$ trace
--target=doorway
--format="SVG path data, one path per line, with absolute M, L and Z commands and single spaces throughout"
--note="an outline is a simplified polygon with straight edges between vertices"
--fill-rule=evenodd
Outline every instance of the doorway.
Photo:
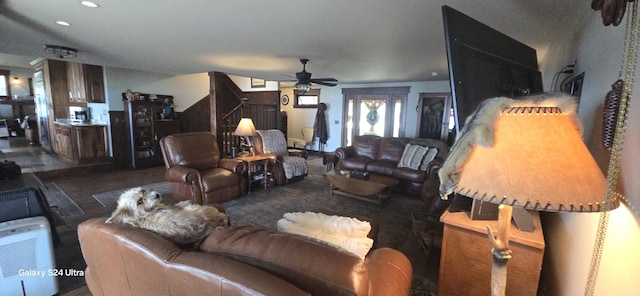
M 418 107 L 418 120 L 417 124 L 418 138 L 428 138 L 441 140 L 451 146 L 455 135 L 455 126 L 454 111 L 452 105 L 452 97 L 450 93 L 420 93 Z
M 407 99 L 410 87 L 381 87 L 379 88 L 348 88 L 342 90 L 344 99 L 343 104 L 343 111 L 342 130 L 342 146 L 351 146 L 353 137 L 361 135 L 375 135 L 383 137 L 404 137 Z

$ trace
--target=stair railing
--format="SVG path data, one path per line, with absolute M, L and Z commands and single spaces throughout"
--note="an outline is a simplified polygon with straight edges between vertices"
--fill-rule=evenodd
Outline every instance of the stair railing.
M 226 114 L 223 115 L 222 120 L 222 125 L 223 129 L 222 134 L 222 147 L 220 147 L 222 155 L 229 156 L 231 151 L 231 147 L 238 147 L 240 143 L 240 139 L 233 134 L 239 122 L 243 115 L 243 107 L 246 100 L 247 99 L 243 99 L 240 104 L 239 104 Z

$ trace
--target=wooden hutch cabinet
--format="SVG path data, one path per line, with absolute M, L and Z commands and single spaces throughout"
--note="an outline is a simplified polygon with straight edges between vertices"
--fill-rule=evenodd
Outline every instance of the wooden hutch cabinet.
M 163 137 L 172 134 L 180 132 L 180 126 L 177 119 L 162 119 L 163 99 L 170 96 L 157 95 L 158 100 L 144 100 L 124 101 L 126 126 L 129 138 L 131 161 L 130 166 L 135 169 L 161 165 L 163 161 L 159 144 L 159 140 Z M 147 94 L 146 98 L 150 97 Z

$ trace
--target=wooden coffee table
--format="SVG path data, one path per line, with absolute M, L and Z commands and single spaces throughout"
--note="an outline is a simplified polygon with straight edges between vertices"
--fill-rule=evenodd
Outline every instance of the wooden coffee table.
M 347 196 L 381 205 L 384 199 L 390 198 L 390 193 L 389 188 L 398 184 L 398 180 L 393 178 L 374 174 L 370 174 L 369 178 L 365 180 L 363 179 L 352 178 L 347 174 L 342 174 L 336 169 L 325 174 L 330 183 L 330 190 L 331 194 L 337 194 Z

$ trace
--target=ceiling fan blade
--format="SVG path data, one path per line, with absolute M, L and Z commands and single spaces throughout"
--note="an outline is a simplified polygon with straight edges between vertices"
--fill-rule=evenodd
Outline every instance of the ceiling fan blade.
M 312 80 L 313 83 L 314 80 L 317 81 L 323 81 L 338 82 L 337 79 L 333 78 L 315 78 L 310 80 Z
M 316 79 L 312 79 L 311 82 L 315 84 L 323 85 L 328 86 L 335 86 L 338 84 L 334 82 L 318 81 L 314 80 Z

